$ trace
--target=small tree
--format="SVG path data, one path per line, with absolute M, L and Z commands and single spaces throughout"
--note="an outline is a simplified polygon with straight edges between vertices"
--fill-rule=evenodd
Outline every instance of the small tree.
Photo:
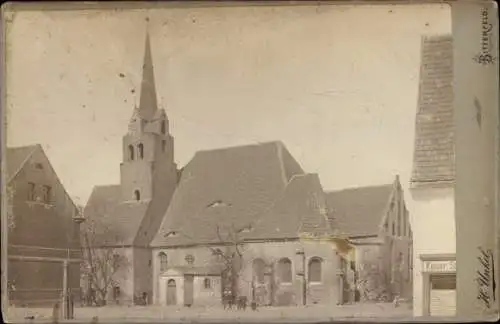
M 116 276 L 119 270 L 128 266 L 128 259 L 116 248 L 109 243 L 119 241 L 115 232 L 103 224 L 96 224 L 95 222 L 88 220 L 83 228 L 84 263 L 83 274 L 87 280 L 87 303 L 91 304 L 104 305 L 106 301 L 107 294 L 112 287 L 116 285 Z

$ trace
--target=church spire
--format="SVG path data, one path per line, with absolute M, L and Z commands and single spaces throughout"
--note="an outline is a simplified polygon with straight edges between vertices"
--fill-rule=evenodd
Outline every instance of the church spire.
M 157 99 L 153 65 L 152 58 L 149 33 L 147 33 L 146 37 L 144 57 L 143 65 L 141 86 L 139 107 L 138 108 L 138 113 L 141 118 L 147 120 L 151 120 L 156 112 L 157 110 Z

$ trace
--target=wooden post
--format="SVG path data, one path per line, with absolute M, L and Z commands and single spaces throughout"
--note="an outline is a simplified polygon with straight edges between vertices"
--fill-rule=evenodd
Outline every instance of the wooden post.
M 63 299 L 61 304 L 62 308 L 62 311 L 63 319 L 67 319 L 68 315 L 67 303 L 68 281 L 68 260 L 64 260 L 63 263 L 63 286 L 62 299 Z

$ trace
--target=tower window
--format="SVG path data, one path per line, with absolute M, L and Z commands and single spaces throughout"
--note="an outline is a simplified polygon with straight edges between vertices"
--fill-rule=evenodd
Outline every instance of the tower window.
M 166 122 L 163 120 L 161 123 L 161 133 L 164 134 L 166 133 Z
M 142 143 L 138 144 L 138 154 L 140 159 L 143 159 L 144 157 L 144 147 Z
M 135 190 L 134 193 L 135 200 L 139 201 L 141 197 L 140 196 L 140 192 L 139 190 Z
M 162 140 L 162 152 L 165 152 L 166 148 L 166 140 Z
M 130 160 L 134 160 L 134 147 L 131 145 L 128 146 L 129 158 Z

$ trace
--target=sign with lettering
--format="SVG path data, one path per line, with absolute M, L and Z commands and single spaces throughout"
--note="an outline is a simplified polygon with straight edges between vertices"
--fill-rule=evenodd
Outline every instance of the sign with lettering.
M 428 272 L 456 272 L 456 261 L 424 261 L 423 266 L 423 271 Z

